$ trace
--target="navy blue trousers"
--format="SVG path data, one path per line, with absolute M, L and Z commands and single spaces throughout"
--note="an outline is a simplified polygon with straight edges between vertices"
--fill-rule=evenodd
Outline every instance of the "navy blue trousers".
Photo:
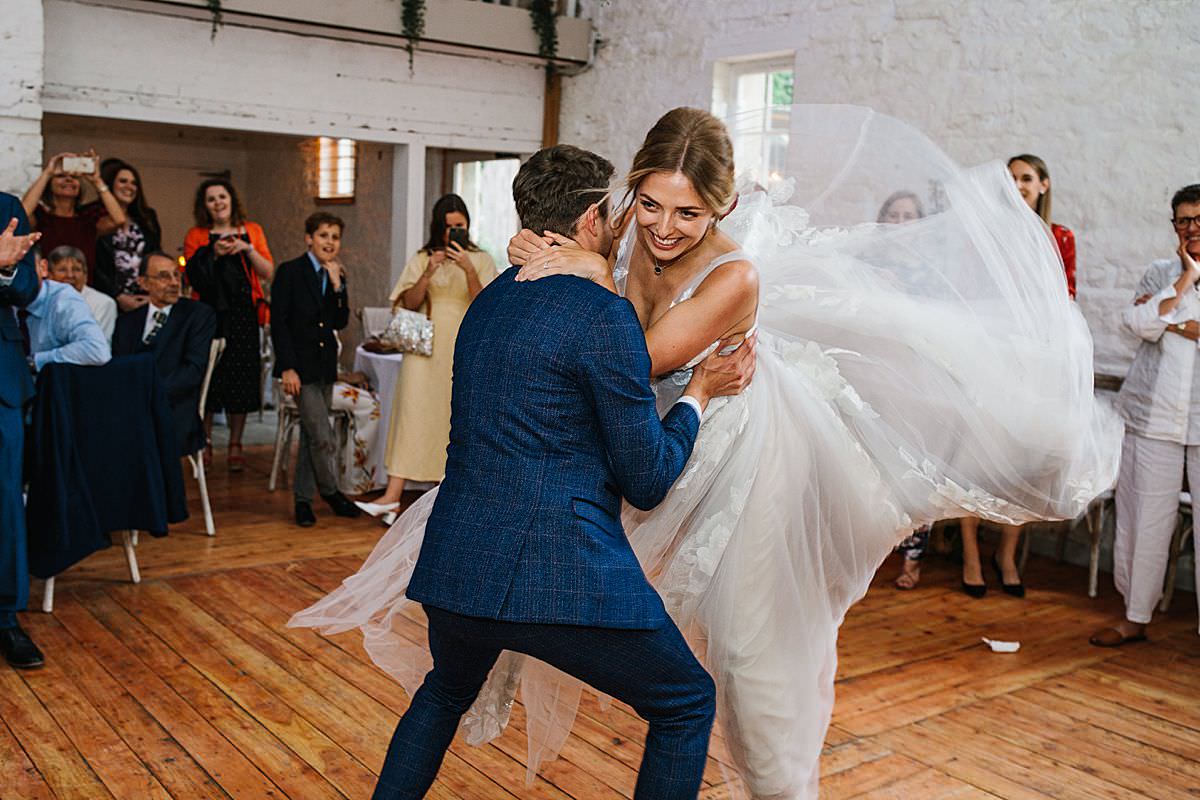
M 504 622 L 464 616 L 427 606 L 429 643 L 434 664 L 394 732 L 373 800 L 418 800 L 431 786 L 462 717 L 474 701 L 502 650 L 524 653 L 545 662 L 630 705 L 650 725 L 634 796 L 635 800 L 695 800 L 700 787 L 715 710 L 715 689 L 712 679 L 695 658 L 672 622 L 654 630 L 626 630 L 573 626 Z
M 24 502 L 22 492 L 23 423 L 20 409 L 13 408 L 0 404 L 0 628 L 17 625 L 16 612 L 25 610 L 28 601 L 29 579 Z

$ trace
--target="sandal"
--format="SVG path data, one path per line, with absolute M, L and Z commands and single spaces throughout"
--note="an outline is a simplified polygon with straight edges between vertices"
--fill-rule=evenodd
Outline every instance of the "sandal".
M 1128 636 L 1115 627 L 1108 627 L 1094 633 L 1089 639 L 1089 643 L 1094 646 L 1108 648 L 1120 647 L 1126 644 L 1148 641 L 1144 632 Z
M 229 472 L 241 472 L 245 469 L 246 461 L 243 452 L 242 444 L 230 444 L 228 450 L 227 461 Z
M 899 576 L 894 580 L 893 584 L 896 589 L 905 591 L 914 589 L 919 584 L 920 578 L 920 562 L 905 560 L 903 570 Z M 909 564 L 913 565 L 910 569 Z

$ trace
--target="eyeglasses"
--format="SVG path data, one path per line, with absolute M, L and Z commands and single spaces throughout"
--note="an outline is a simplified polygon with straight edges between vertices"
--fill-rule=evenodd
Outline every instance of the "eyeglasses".
M 152 274 L 148 274 L 145 276 L 148 280 L 157 281 L 179 282 L 179 275 L 174 272 L 165 272 L 167 273 Z
M 1200 216 L 1193 216 L 1189 217 L 1180 217 L 1171 219 L 1175 229 L 1180 231 L 1185 230 L 1192 226 L 1193 224 L 1200 225 Z

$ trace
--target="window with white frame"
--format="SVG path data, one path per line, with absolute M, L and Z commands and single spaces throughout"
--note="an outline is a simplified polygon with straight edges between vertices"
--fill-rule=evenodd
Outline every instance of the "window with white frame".
M 768 188 L 781 179 L 786 171 L 790 123 L 790 106 L 793 101 L 794 56 L 790 53 L 779 53 L 754 58 L 720 61 L 715 64 L 712 108 L 715 115 L 727 122 L 733 143 L 735 162 L 739 179 L 752 180 Z
M 318 137 L 318 148 L 317 201 L 329 203 L 349 203 L 354 201 L 357 154 L 357 141 L 346 138 Z
M 509 239 L 521 228 L 512 197 L 512 183 L 520 167 L 520 159 L 512 157 L 455 163 L 453 175 L 453 191 L 465 201 L 471 217 L 471 236 L 481 249 L 489 253 L 500 269 L 508 267 L 507 247 Z

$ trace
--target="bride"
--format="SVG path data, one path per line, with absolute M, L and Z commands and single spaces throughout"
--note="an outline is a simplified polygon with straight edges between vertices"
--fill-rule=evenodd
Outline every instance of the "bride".
M 792 107 L 787 168 L 799 182 L 774 174 L 744 175 L 737 193 L 731 139 L 723 123 L 700 109 L 674 109 L 654 124 L 632 164 L 617 219 L 627 226 L 613 264 L 569 245 L 523 232 L 511 245 L 525 280 L 566 272 L 595 280 L 631 300 L 646 331 L 660 407 L 671 405 L 687 383 L 688 369 L 720 339 L 758 334 L 758 365 L 753 385 L 741 395 L 709 405 L 688 466 L 662 505 L 647 513 L 628 507 L 623 524 L 644 569 L 718 685 L 718 721 L 737 770 L 733 793 L 764 799 L 816 797 L 819 755 L 832 710 L 838 626 L 893 546 L 922 523 L 969 514 L 1009 523 L 1074 516 L 1115 477 L 1120 425 L 1091 395 L 1091 337 L 1066 291 L 1053 242 L 1021 201 L 1002 163 L 961 171 L 922 136 L 897 121 L 853 107 Z M 335 632 L 360 627 L 371 658 L 413 691 L 429 665 L 428 655 L 393 632 L 433 498 L 430 492 L 399 519 L 354 577 L 291 622 Z M 542 664 L 509 653 L 498 665 L 463 727 L 476 744 L 501 733 L 518 683 L 527 709 L 531 772 L 559 750 L 572 725 L 582 685 Z M 925 218 L 901 225 L 875 224 L 879 200 L 901 188 L 927 191 Z

